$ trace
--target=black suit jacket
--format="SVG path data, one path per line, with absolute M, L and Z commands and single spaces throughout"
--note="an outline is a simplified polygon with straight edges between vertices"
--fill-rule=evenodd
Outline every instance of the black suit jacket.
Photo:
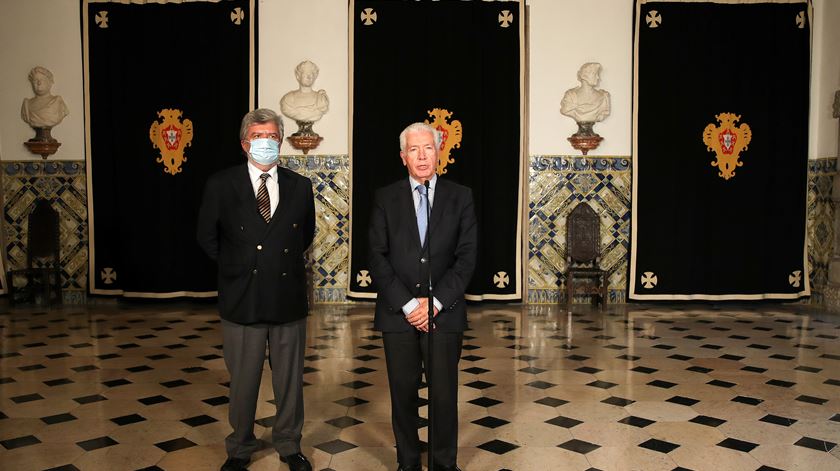
M 387 332 L 400 332 L 415 329 L 406 320 L 401 308 L 414 297 L 428 296 L 428 258 L 431 258 L 433 294 L 444 306 L 435 320 L 438 332 L 463 332 L 467 327 L 464 293 L 472 276 L 477 256 L 477 225 L 472 194 L 469 188 L 441 178 L 437 178 L 429 228 L 431 255 L 421 246 L 410 184 L 407 177 L 376 191 L 369 230 L 370 254 L 369 261 L 373 280 L 378 291 L 374 324 L 375 329 Z
M 199 245 L 218 265 L 219 310 L 223 319 L 240 324 L 269 323 L 285 323 L 305 317 L 308 311 L 304 253 L 313 241 L 315 223 L 313 193 L 310 180 L 287 169 L 278 167 L 279 202 L 271 221 L 267 224 L 259 214 L 254 191 L 246 164 L 224 170 L 211 176 L 206 184 L 197 225 L 197 237 Z

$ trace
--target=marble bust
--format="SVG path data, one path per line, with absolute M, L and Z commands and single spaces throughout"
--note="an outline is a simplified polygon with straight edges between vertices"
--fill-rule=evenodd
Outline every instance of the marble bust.
M 561 114 L 571 117 L 578 123 L 585 122 L 590 123 L 603 121 L 610 113 L 610 94 L 606 91 L 595 88 L 599 83 L 600 79 L 601 64 L 592 62 L 581 65 L 577 75 L 580 85 L 566 91 L 561 102 Z
M 319 73 L 317 65 L 309 61 L 302 61 L 295 69 L 295 76 L 299 84 L 299 89 L 288 92 L 280 99 L 280 106 L 282 114 L 298 122 L 307 123 L 318 121 L 329 109 L 329 101 L 325 90 L 314 90 L 312 87 Z
M 49 70 L 38 65 L 31 70 L 28 77 L 35 95 L 34 97 L 24 99 L 21 108 L 21 119 L 34 128 L 52 128 L 60 122 L 70 113 L 61 96 L 53 95 L 50 92 L 54 82 L 53 75 Z

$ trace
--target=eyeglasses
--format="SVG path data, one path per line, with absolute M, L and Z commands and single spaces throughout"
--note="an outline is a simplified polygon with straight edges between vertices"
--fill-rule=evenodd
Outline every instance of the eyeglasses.
M 281 138 L 281 135 L 277 133 L 252 133 L 248 135 L 248 141 L 256 139 L 265 138 L 271 139 L 279 142 Z

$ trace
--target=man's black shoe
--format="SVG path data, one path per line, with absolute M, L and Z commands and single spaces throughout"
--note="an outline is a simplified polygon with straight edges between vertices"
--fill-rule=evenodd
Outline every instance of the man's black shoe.
M 222 466 L 220 471 L 246 471 L 249 460 L 245 459 L 235 458 L 228 458 Z
M 300 453 L 284 456 L 280 456 L 280 460 L 288 465 L 290 471 L 312 471 L 312 467 L 310 463 L 304 455 Z
M 404 466 L 400 465 L 397 470 L 398 471 L 421 471 L 422 467 L 419 465 L 408 466 Z
M 435 464 L 434 469 L 436 471 L 461 471 L 461 469 L 456 465 L 454 465 L 450 467 L 442 466 L 444 465 Z

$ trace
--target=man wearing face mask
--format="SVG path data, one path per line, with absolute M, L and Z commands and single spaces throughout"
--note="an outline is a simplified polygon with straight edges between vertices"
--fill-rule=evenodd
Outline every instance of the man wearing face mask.
M 247 157 L 247 163 L 221 171 L 208 179 L 199 213 L 197 235 L 200 246 L 218 265 L 218 306 L 222 321 L 224 360 L 230 375 L 229 419 L 233 432 L 225 439 L 228 458 L 221 467 L 222 471 L 245 471 L 251 456 L 259 447 L 253 428 L 262 371 L 267 344 L 276 411 L 272 432 L 273 446 L 291 471 L 311 471 L 311 465 L 301 451 L 300 444 L 304 413 L 302 378 L 308 307 L 306 291 L 304 254 L 314 238 L 314 202 L 310 180 L 277 165 L 283 133 L 283 119 L 270 109 L 258 109 L 245 114 L 240 127 L 241 146 Z

